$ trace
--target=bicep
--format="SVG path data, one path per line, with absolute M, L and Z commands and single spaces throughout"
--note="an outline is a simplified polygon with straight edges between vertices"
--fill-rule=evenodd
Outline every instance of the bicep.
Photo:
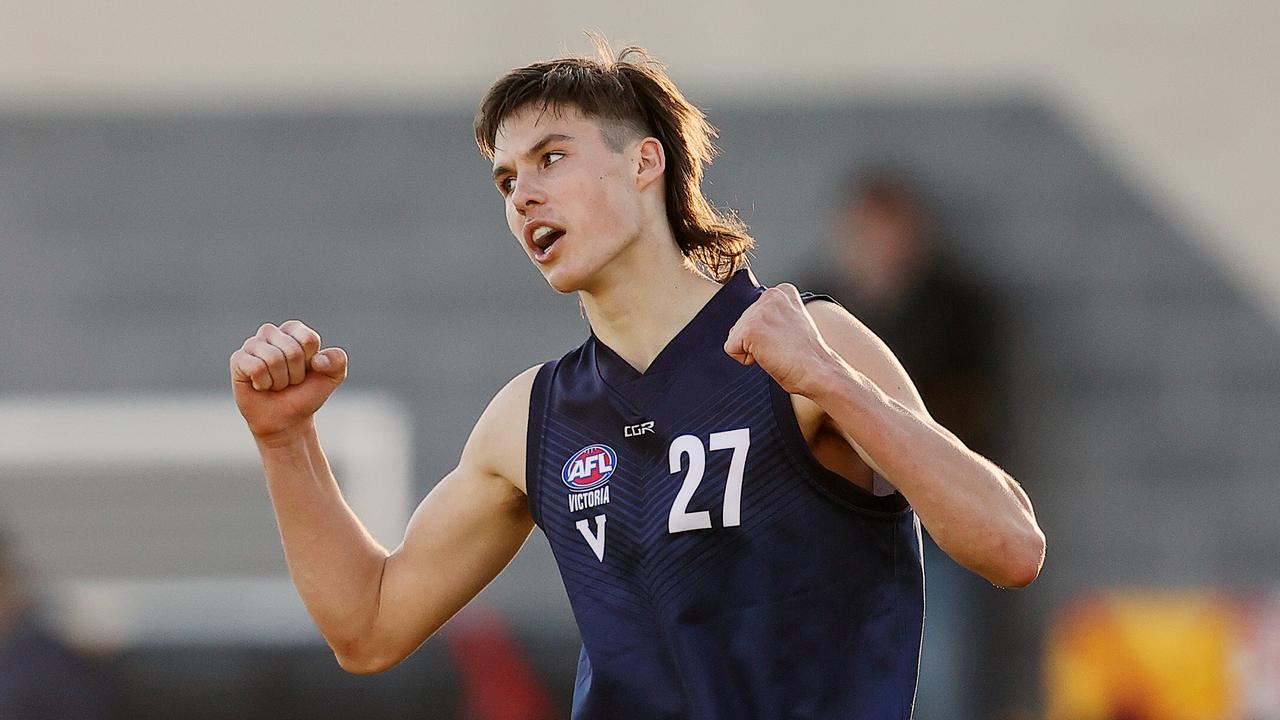
M 851 367 L 864 375 L 888 397 L 902 406 L 926 419 L 930 417 L 917 389 L 905 370 L 884 342 L 862 323 L 840 306 L 832 303 L 819 301 L 810 303 L 807 307 L 825 342 Z M 885 473 L 847 431 L 826 415 L 824 427 L 843 438 L 869 468 L 883 478 Z
M 862 373 L 886 394 L 907 408 L 928 417 L 928 412 L 915 385 L 903 367 L 885 343 L 855 317 L 838 305 L 829 302 L 818 301 L 810 303 L 807 307 L 826 343 L 847 363 L 856 370 Z
M 375 632 L 381 646 L 393 650 L 397 658 L 407 655 L 480 592 L 513 558 L 532 531 L 534 524 L 527 507 L 523 474 L 529 395 L 536 367 L 517 377 L 499 392 L 476 423 L 457 466 L 428 493 L 411 518 L 402 544 L 388 557 L 384 566 Z
M 502 477 L 488 476 L 462 464 L 439 482 L 413 513 L 403 543 L 386 560 L 377 624 L 380 632 L 406 656 L 479 593 L 513 558 L 532 531 L 533 523 L 526 506 L 524 494 Z

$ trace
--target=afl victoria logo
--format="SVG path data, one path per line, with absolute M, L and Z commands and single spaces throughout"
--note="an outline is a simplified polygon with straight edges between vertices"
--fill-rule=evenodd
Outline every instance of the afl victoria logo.
M 617 466 L 617 457 L 613 448 L 600 444 L 594 444 L 583 448 L 568 459 L 562 470 L 562 480 L 566 486 L 575 491 L 585 491 L 601 486 L 607 482 Z

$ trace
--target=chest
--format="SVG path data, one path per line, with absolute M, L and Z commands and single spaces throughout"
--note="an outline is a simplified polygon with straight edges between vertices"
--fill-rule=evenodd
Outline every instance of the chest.
M 533 468 L 539 489 L 537 517 L 550 534 L 553 528 L 579 544 L 584 541 L 601 555 L 605 546 L 634 550 L 665 546 L 681 535 L 753 528 L 752 503 L 769 503 L 768 489 L 782 480 L 779 470 L 790 466 L 789 451 L 778 428 L 776 391 L 759 368 L 737 366 L 710 373 L 691 371 L 668 379 L 664 391 L 621 391 L 604 383 L 567 384 L 552 392 L 542 424 L 540 443 Z

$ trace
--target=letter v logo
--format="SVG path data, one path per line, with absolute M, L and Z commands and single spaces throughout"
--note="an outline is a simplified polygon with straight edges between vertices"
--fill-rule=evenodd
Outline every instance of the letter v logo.
M 581 519 L 576 522 L 576 526 L 595 554 L 599 561 L 603 562 L 603 557 L 605 549 L 605 524 L 606 518 L 603 513 L 595 517 L 597 532 L 594 534 L 590 531 L 588 519 Z

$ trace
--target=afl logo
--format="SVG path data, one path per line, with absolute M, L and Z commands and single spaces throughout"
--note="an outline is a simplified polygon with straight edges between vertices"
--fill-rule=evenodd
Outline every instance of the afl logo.
M 598 487 L 606 483 L 614 472 L 617 465 L 617 457 L 615 451 L 606 445 L 594 444 L 583 448 L 568 459 L 562 470 L 562 479 L 565 485 L 575 491 L 584 491 Z

